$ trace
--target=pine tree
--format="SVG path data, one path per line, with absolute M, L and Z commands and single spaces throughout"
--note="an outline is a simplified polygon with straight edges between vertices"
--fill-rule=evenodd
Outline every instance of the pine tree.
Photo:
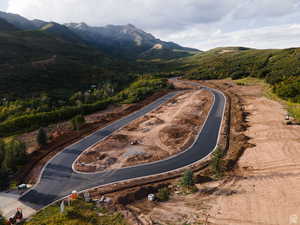
M 37 142 L 41 147 L 46 145 L 48 141 L 48 139 L 46 131 L 45 132 L 44 128 L 40 128 L 37 135 Z
M 191 170 L 187 170 L 187 172 L 186 170 L 182 178 L 181 179 L 181 184 L 186 187 L 190 187 L 194 184 L 193 177 L 193 172 Z
M 213 152 L 211 162 L 210 164 L 213 172 L 217 179 L 218 178 L 222 176 L 222 162 L 223 152 L 219 148 L 217 149 Z

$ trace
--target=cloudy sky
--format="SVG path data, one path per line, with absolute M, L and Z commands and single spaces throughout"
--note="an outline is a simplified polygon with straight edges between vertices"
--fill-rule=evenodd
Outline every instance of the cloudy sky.
M 258 48 L 283 48 L 300 46 L 300 0 L 188 0 L 71 0 L 0 0 L 0 10 L 16 13 L 20 14 L 31 19 L 36 18 L 48 21 L 54 21 L 62 23 L 71 22 L 85 22 L 91 25 L 122 24 L 126 24 L 130 23 L 148 32 L 152 33 L 163 40 L 174 41 L 185 46 L 194 47 L 204 50 L 222 46 L 244 46 Z

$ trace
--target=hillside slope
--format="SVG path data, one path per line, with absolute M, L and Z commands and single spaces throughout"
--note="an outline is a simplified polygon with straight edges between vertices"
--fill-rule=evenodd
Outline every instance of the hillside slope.
M 0 32 L 7 31 L 14 31 L 18 30 L 16 27 L 9 23 L 7 21 L 0 18 Z
M 68 41 L 75 43 L 79 43 L 83 44 L 84 43 L 80 38 L 79 36 L 65 26 L 59 24 L 54 22 L 49 22 L 51 23 L 45 23 L 38 29 L 45 32 L 56 36 Z
M 294 48 L 279 50 L 275 50 L 271 49 L 263 50 L 252 49 L 240 47 L 232 47 L 230 48 L 218 48 L 186 58 L 180 61 L 180 68 L 186 72 L 186 77 L 192 79 L 218 79 L 230 77 L 234 79 L 238 79 L 249 76 L 265 79 L 269 84 L 273 85 L 274 90 L 280 97 L 300 103 L 300 48 Z
M 42 92 L 59 92 L 68 93 L 73 91 L 87 88 L 89 85 L 108 80 L 118 80 L 123 79 L 119 74 L 121 70 L 126 78 L 126 72 L 130 69 L 126 63 L 114 60 L 97 50 L 83 45 L 74 44 L 48 34 L 42 31 L 17 31 L 15 32 L 0 32 L 0 96 L 5 97 L 26 97 L 38 95 Z
M 32 21 L 29 20 L 24 17 L 21 16 L 16 14 L 3 12 L 4 11 L 0 11 L 0 18 L 4 19 L 5 20 L 9 23 L 12 24 L 19 29 L 24 30 L 33 30 L 37 28 Z
M 83 43 L 79 36 L 78 36 L 72 31 L 65 26 L 54 22 L 48 22 L 36 19 L 34 20 L 30 20 L 26 18 L 16 14 L 8 13 L 0 11 L 0 19 L 8 23 L 21 30 L 26 31 L 33 30 L 37 31 L 40 30 L 44 31 L 44 32 L 72 42 L 79 43 Z

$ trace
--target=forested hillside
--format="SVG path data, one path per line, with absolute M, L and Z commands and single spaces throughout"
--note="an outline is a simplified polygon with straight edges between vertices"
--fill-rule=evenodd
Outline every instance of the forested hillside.
M 74 44 L 41 31 L 17 31 L 15 32 L 0 32 L 0 96 L 7 98 L 30 97 L 38 95 L 43 92 L 61 95 L 67 95 L 73 92 L 82 89 L 86 89 L 93 84 L 97 85 L 106 81 L 124 83 L 128 83 L 128 77 L 126 74 L 132 72 L 128 63 L 116 59 L 112 59 L 98 50 L 82 45 Z
M 185 71 L 186 73 L 185 77 L 191 79 L 220 79 L 230 77 L 233 79 L 238 79 L 249 76 L 265 79 L 267 83 L 272 84 L 274 92 L 282 98 L 296 102 L 300 102 L 300 48 L 295 48 L 279 50 L 259 50 L 240 47 L 233 47 L 231 48 L 219 48 L 195 55 L 195 56 L 186 58 L 180 61 L 179 70 Z

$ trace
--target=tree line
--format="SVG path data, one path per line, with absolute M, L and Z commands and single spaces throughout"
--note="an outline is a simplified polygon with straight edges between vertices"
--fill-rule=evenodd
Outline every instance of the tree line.
M 6 142 L 0 139 L 0 190 L 6 189 L 9 185 L 10 183 L 10 179 L 9 177 L 15 173 L 26 163 L 27 157 L 26 152 L 26 148 L 25 144 L 15 139 L 12 139 Z
M 154 77 L 150 76 L 141 76 L 138 80 L 134 82 L 127 88 L 112 97 L 108 96 L 105 98 L 95 102 L 86 104 L 85 103 L 81 103 L 75 106 L 62 106 L 48 112 L 37 112 L 27 113 L 24 115 L 14 117 L 11 119 L 7 119 L 0 123 L 0 137 L 4 137 L 13 135 L 38 129 L 41 127 L 45 127 L 51 124 L 59 122 L 68 120 L 78 115 L 85 115 L 90 114 L 97 111 L 105 109 L 109 104 L 116 103 L 133 103 L 142 100 L 156 91 L 162 89 L 166 88 L 170 88 L 169 84 L 167 83 L 167 79 Z

